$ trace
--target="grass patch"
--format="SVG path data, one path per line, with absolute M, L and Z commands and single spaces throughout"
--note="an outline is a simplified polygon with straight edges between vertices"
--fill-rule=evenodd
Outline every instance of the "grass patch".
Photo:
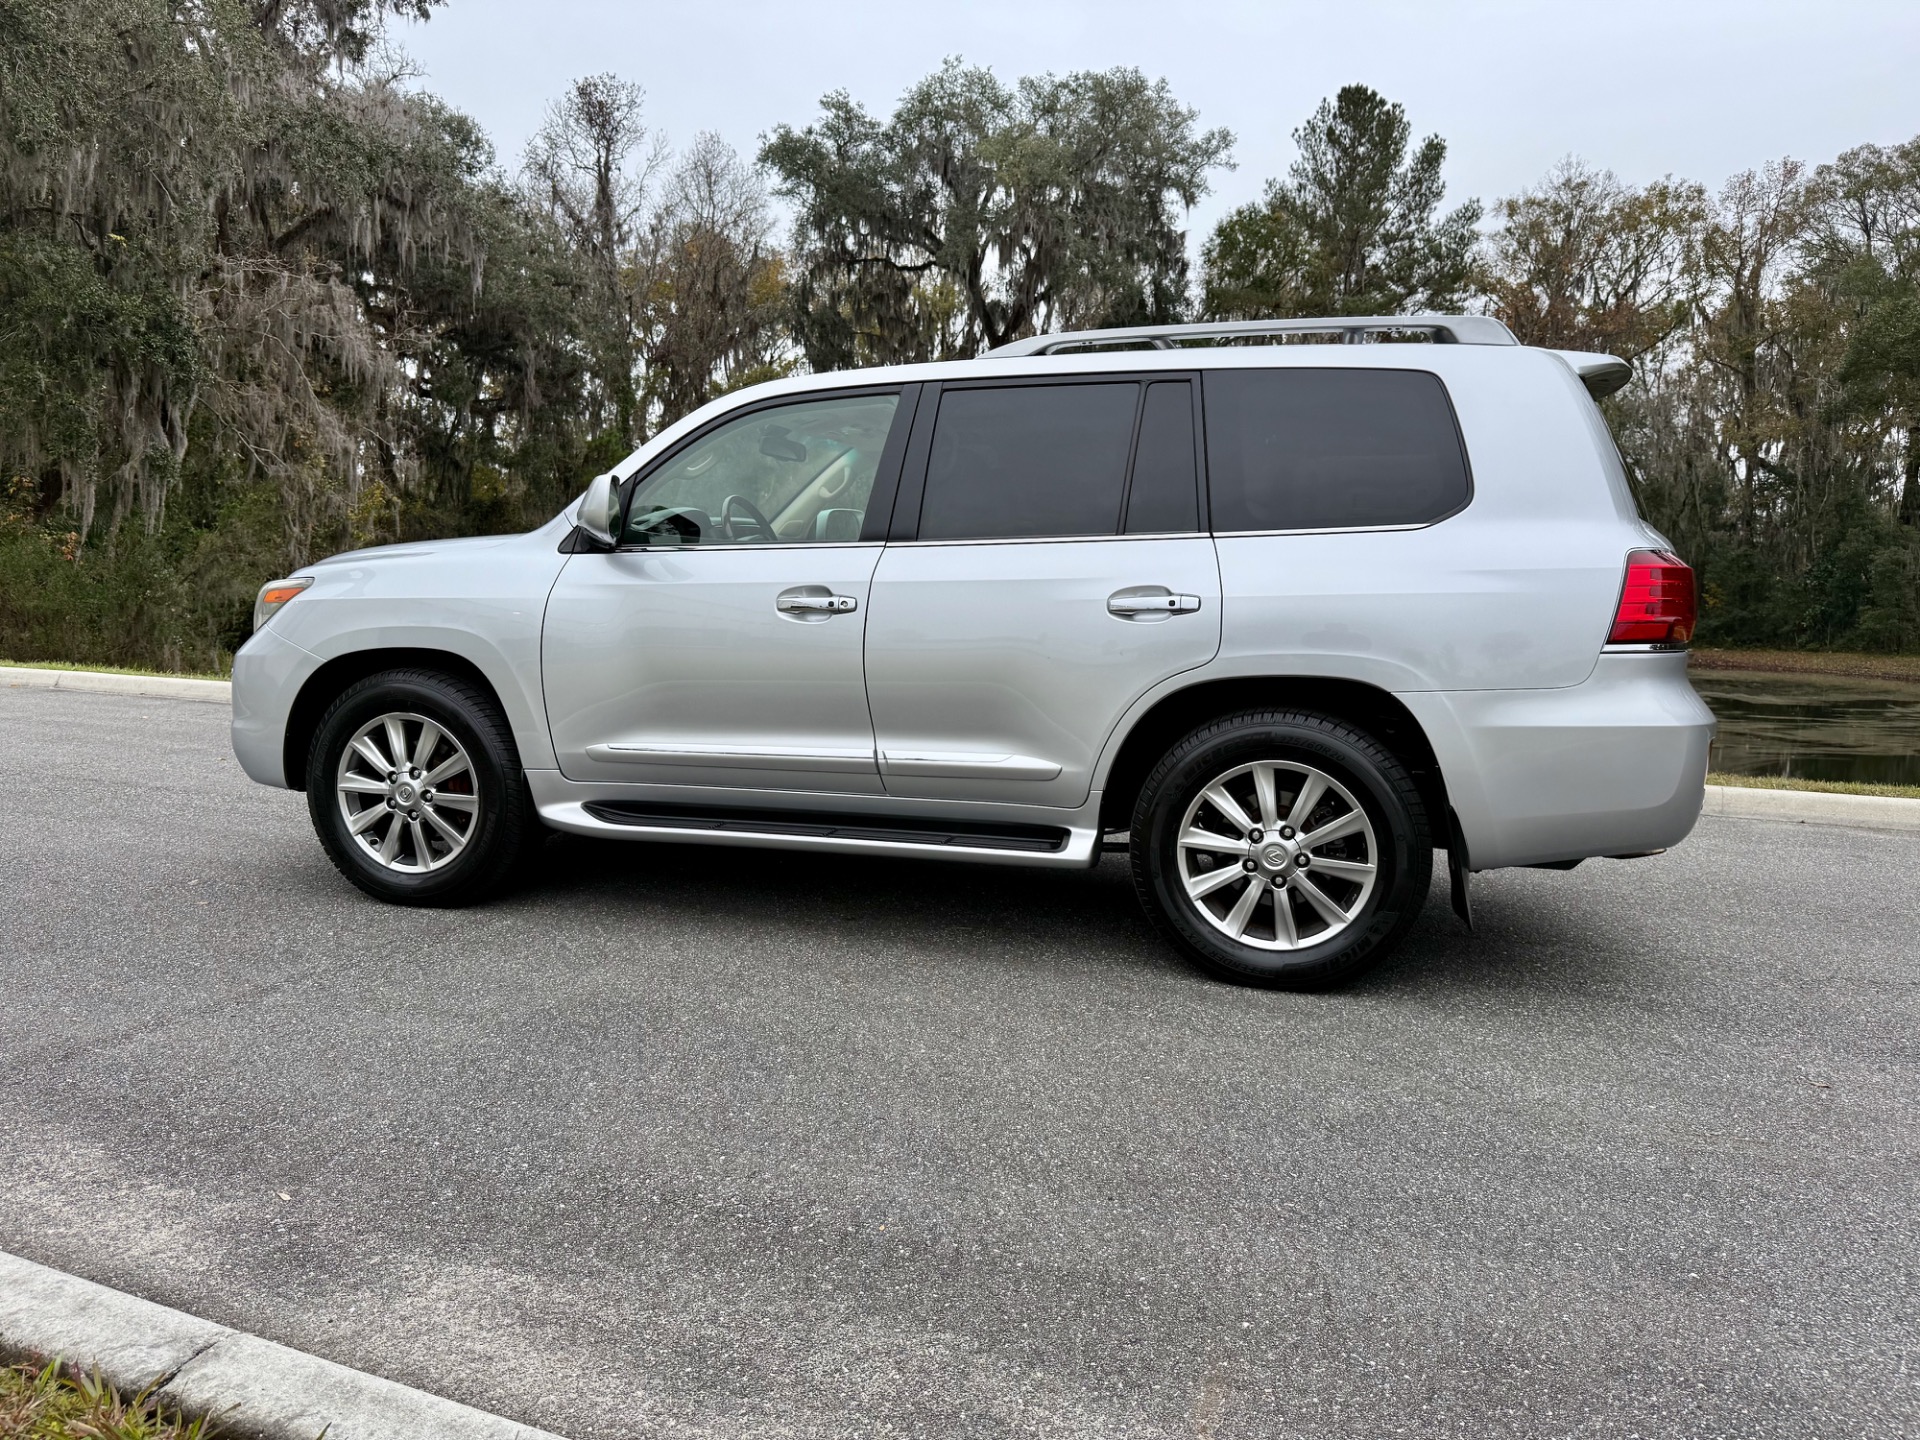
M 0 1368 L 0 1440 L 69 1440 L 73 1437 L 87 1437 L 91 1440 L 209 1440 L 216 1433 L 205 1419 L 186 1422 L 176 1413 L 140 1395 L 127 1400 L 96 1374 L 85 1374 L 55 1363 L 42 1368 L 24 1365 Z
M 1814 651 L 1693 648 L 1689 655 L 1689 667 L 1701 670 L 1724 670 L 1834 676 L 1920 682 L 1920 655 Z
M 25 668 L 79 672 L 93 672 L 166 678 L 178 678 L 231 680 L 230 674 L 218 672 L 192 672 L 166 671 L 100 664 L 89 664 L 44 660 L 17 661 L 0 659 L 0 668 Z
M 1864 795 L 1897 798 L 1920 799 L 1920 786 L 1850 782 L 1825 781 L 1786 777 L 1712 773 L 1707 778 L 1707 784 L 1733 787 Z

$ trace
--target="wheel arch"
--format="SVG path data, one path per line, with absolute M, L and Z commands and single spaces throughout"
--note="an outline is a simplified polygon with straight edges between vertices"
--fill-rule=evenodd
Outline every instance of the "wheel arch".
M 1314 676 L 1244 676 L 1203 681 L 1166 694 L 1141 713 L 1126 730 L 1105 769 L 1102 786 L 1100 826 L 1102 833 L 1128 829 L 1140 790 L 1153 766 L 1174 742 L 1207 721 L 1242 710 L 1266 707 L 1287 707 L 1317 712 L 1356 725 L 1393 752 L 1408 768 L 1427 807 L 1436 837 L 1445 837 L 1450 805 L 1445 780 L 1429 737 L 1413 713 L 1392 693 L 1365 682 Z
M 484 689 L 504 714 L 508 713 L 497 686 L 474 661 L 449 650 L 407 647 L 385 647 L 348 652 L 323 662 L 303 683 L 289 711 L 283 742 L 283 766 L 288 788 L 305 791 L 307 755 L 320 720 L 333 700 L 355 682 L 382 671 L 404 668 L 430 670 L 465 680 Z

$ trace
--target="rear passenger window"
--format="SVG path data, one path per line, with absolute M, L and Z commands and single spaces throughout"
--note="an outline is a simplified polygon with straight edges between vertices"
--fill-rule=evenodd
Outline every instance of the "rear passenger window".
M 1147 387 L 1129 492 L 1125 530 L 1129 534 L 1184 533 L 1198 530 L 1198 495 L 1191 385 L 1187 381 L 1150 383 Z
M 959 389 L 944 391 L 932 440 L 918 535 L 923 540 L 1112 535 L 1118 530 L 1139 386 L 1129 382 Z
M 1429 523 L 1459 510 L 1470 497 L 1469 473 L 1450 404 L 1437 376 L 1416 370 L 1299 369 L 1211 371 L 1204 379 L 1211 525 L 1216 532 L 1380 527 Z

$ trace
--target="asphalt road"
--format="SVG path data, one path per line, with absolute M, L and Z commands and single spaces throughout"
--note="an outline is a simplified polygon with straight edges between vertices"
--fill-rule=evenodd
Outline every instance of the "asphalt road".
M 231 761 L 219 706 L 0 689 L 0 1248 L 568 1435 L 769 1437 L 1898 1436 L 1920 1428 L 1920 837 L 1726 820 L 1661 859 L 1479 877 L 1480 936 L 1463 935 L 1438 892 L 1404 953 L 1357 989 L 1315 998 L 1239 990 L 1203 981 L 1168 956 L 1137 912 L 1120 866 L 1066 875 L 560 840 L 542 884 L 482 909 L 447 914 L 381 908 L 337 879 L 308 831 L 303 797 L 253 787 Z

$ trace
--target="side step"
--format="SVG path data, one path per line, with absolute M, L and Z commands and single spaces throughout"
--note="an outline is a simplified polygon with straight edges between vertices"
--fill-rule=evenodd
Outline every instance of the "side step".
M 696 807 L 637 801 L 587 801 L 581 809 L 601 823 L 636 829 L 682 832 L 695 831 L 742 837 L 760 836 L 833 841 L 863 841 L 890 844 L 1054 855 L 1066 851 L 1071 832 L 1063 827 L 1003 823 L 985 824 L 951 821 L 906 820 L 895 816 L 798 814 L 794 811 Z

